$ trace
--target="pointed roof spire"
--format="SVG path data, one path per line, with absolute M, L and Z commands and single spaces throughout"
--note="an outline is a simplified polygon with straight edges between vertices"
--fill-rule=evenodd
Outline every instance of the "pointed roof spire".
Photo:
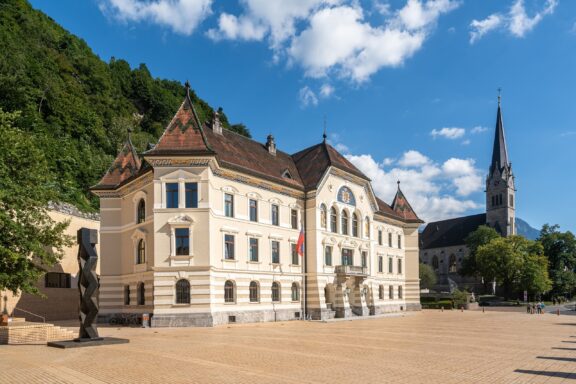
M 106 189 L 110 188 L 113 189 L 117 187 L 125 181 L 136 175 L 141 168 L 141 161 L 131 141 L 131 135 L 132 129 L 128 128 L 128 137 L 122 149 L 119 153 L 109 169 L 99 182 L 93 189 Z
M 392 210 L 403 219 L 409 221 L 420 221 L 420 220 L 411 206 L 404 195 L 400 188 L 400 179 L 397 182 L 398 189 L 393 201 L 391 205 Z
M 193 104 L 190 93 L 190 84 L 187 80 L 185 84 L 186 95 L 180 107 L 160 138 L 154 148 L 144 153 L 145 156 L 161 155 L 160 156 L 172 155 L 211 154 L 213 151 L 207 140 L 206 136 Z
M 490 175 L 497 169 L 501 172 L 504 167 L 509 167 L 509 162 L 507 149 L 505 137 L 504 129 L 501 106 L 501 89 L 499 89 L 498 100 L 497 118 L 496 123 L 491 166 L 490 167 Z

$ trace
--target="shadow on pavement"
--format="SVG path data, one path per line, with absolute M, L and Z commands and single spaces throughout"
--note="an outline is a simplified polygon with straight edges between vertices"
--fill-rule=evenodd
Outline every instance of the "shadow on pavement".
M 550 349 L 561 350 L 576 351 L 576 348 L 560 347 L 553 347 Z
M 538 359 L 544 359 L 561 361 L 572 362 L 576 362 L 576 358 L 564 357 L 545 356 L 537 356 Z
M 549 371 L 526 370 L 523 369 L 518 369 L 513 372 L 528 374 L 544 376 L 557 377 L 561 377 L 567 379 L 576 379 L 576 374 L 567 372 Z

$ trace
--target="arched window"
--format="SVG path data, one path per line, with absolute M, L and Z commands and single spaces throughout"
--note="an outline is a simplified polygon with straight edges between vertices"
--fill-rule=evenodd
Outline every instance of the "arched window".
M 333 206 L 330 211 L 330 228 L 331 232 L 336 233 L 337 231 L 337 215 L 336 210 Z
M 353 213 L 352 220 L 352 236 L 357 237 L 359 237 L 359 224 L 358 217 L 356 213 Z
M 146 261 L 145 255 L 146 257 L 145 250 L 145 241 L 142 239 L 140 239 L 138 243 L 137 252 L 137 264 L 144 264 Z
M 224 295 L 225 303 L 234 303 L 235 301 L 235 288 L 234 284 L 231 280 L 227 280 L 225 283 L 224 288 Z
M 439 263 L 438 258 L 435 254 L 432 259 L 432 266 L 436 271 L 439 267 Z
M 176 286 L 176 304 L 190 304 L 190 284 L 188 280 L 182 279 L 177 281 Z
M 451 254 L 449 258 L 449 272 L 457 272 L 456 256 L 453 254 Z
M 299 301 L 299 295 L 300 297 L 299 291 L 299 287 L 297 283 L 295 282 L 293 282 L 291 287 L 291 291 L 292 301 Z
M 326 229 L 327 229 L 327 210 L 326 205 L 322 204 L 320 208 L 320 222 L 321 228 Z
M 139 282 L 137 288 L 137 304 L 140 305 L 145 305 L 145 286 L 143 282 Z
M 398 298 L 401 299 L 403 298 L 403 288 L 404 287 L 400 286 L 398 288 Z
M 137 209 L 137 224 L 142 223 L 145 221 L 146 211 L 145 207 L 145 203 L 144 199 L 140 199 Z
M 257 282 L 255 281 L 251 281 L 249 287 L 249 296 L 250 302 L 259 302 L 259 286 Z
M 277 282 L 273 282 L 272 285 L 271 294 L 272 292 L 272 301 L 275 302 L 280 302 L 280 284 Z
M 384 287 L 385 286 L 381 285 L 379 287 L 379 299 L 382 300 L 384 299 Z
M 369 217 L 366 217 L 365 220 L 365 232 L 364 236 L 367 238 L 370 238 L 370 221 Z
M 341 216 L 341 233 L 344 235 L 348 235 L 348 225 L 349 219 L 348 212 L 344 210 L 343 209 Z

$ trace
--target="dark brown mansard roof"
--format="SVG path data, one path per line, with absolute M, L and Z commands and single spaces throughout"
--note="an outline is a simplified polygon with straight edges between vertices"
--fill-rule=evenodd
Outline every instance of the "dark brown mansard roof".
M 370 182 L 370 179 L 334 148 L 324 141 L 292 155 L 277 150 L 275 154 L 270 153 L 265 145 L 236 133 L 223 129 L 221 134 L 215 132 L 209 127 L 200 123 L 189 94 L 188 84 L 186 97 L 156 145 L 144 153 L 145 157 L 168 156 L 214 156 L 221 167 L 237 171 L 275 182 L 302 191 L 315 190 L 326 170 L 331 166 Z M 150 171 L 151 167 L 146 161 L 141 162 L 129 139 L 126 145 L 102 180 L 92 190 L 100 190 L 115 189 L 144 173 Z M 395 209 L 377 198 L 379 214 L 407 222 L 420 222 L 402 194 L 402 203 L 398 202 Z M 408 207 L 409 211 L 400 208 Z
M 464 245 L 466 237 L 480 226 L 486 224 L 486 213 L 474 215 L 429 223 L 419 237 L 419 241 L 420 249 L 428 249 L 446 247 L 451 246 Z

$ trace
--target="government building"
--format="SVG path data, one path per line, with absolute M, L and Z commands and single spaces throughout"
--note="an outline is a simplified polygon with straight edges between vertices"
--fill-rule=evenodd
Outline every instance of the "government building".
M 466 237 L 480 226 L 485 225 L 493 228 L 502 236 L 516 235 L 515 210 L 515 179 L 512 169 L 512 164 L 509 160 L 504 130 L 501 106 L 501 99 L 499 95 L 495 132 L 491 162 L 486 180 L 486 213 L 428 223 L 425 229 L 420 235 L 420 258 L 423 263 L 431 265 L 436 272 L 438 279 L 438 289 L 443 290 L 449 289 L 450 285 L 477 292 L 482 288 L 482 282 L 472 277 L 461 276 L 459 272 L 463 260 L 470 255 L 465 243 Z
M 344 318 L 420 309 L 418 228 L 422 223 L 399 188 L 390 206 L 375 196 L 369 179 L 325 140 L 291 155 L 281 151 L 271 135 L 261 143 L 222 128 L 217 113 L 209 123 L 201 124 L 192 103 L 187 85 L 187 96 L 155 146 L 142 154 L 138 154 L 129 139 L 103 178 L 92 190 L 100 199 L 100 323 L 121 316 L 151 314 L 151 326 L 210 326 L 229 323 L 316 319 Z M 298 248 L 300 235 L 304 240 L 303 253 Z

